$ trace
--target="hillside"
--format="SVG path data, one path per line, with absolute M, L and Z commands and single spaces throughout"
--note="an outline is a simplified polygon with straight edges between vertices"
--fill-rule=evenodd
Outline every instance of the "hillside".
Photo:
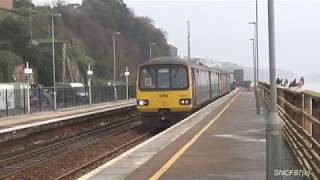
M 135 78 L 135 70 L 139 64 L 148 59 L 148 48 L 149 42 L 156 42 L 157 46 L 153 50 L 154 56 L 169 55 L 168 45 L 163 32 L 152 25 L 152 20 L 146 17 L 138 17 L 120 0 L 91 0 L 85 2 L 81 7 L 77 7 L 66 5 L 59 5 L 51 10 L 49 7 L 34 7 L 32 13 L 32 42 L 30 35 L 29 17 L 28 6 L 16 8 L 16 13 L 12 14 L 6 13 L 6 17 L 0 17 L 0 50 L 0 63 L 9 75 L 5 76 L 0 72 L 0 82 L 13 82 L 16 71 L 14 67 L 28 60 L 34 71 L 34 75 L 35 83 L 50 85 L 52 84 L 52 62 L 51 15 L 55 13 L 60 13 L 62 17 L 55 17 L 55 36 L 57 81 L 62 81 L 64 78 L 66 82 L 75 81 L 86 82 L 86 69 L 88 64 L 92 64 L 94 69 L 95 77 L 94 83 L 103 84 L 109 80 L 113 79 L 113 57 L 112 32 L 120 32 L 120 35 L 116 37 L 116 46 L 117 74 L 118 80 L 126 65 L 132 73 L 130 78 L 132 83 Z

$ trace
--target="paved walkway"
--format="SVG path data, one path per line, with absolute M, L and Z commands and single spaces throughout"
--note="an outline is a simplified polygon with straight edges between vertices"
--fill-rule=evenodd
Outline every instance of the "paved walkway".
M 196 179 L 203 180 L 262 180 L 266 179 L 266 153 L 265 124 L 264 111 L 259 115 L 256 114 L 254 97 L 252 92 L 235 91 L 202 109 L 193 116 L 183 121 L 164 132 L 152 138 L 146 142 L 130 150 L 119 157 L 103 165 L 79 179 L 88 179 L 92 180 L 113 179 L 144 180 L 144 179 L 183 180 Z M 284 148 L 283 163 L 283 169 L 298 169 L 295 164 L 289 151 Z M 301 177 L 286 177 L 283 179 L 301 179 Z
M 241 179 L 251 180 L 264 179 L 265 175 L 265 125 L 263 117 L 255 115 L 254 100 L 252 97 L 252 93 L 241 93 L 212 126 L 184 153 L 168 171 L 163 174 L 162 179 L 169 179 L 173 178 L 180 179 L 185 179 L 189 178 L 196 179 Z
M 165 172 L 159 176 L 152 176 L 155 178 L 166 179 L 221 179 L 228 180 L 226 179 L 261 180 L 265 179 L 266 170 L 265 133 L 265 122 L 263 116 L 255 114 L 255 102 L 252 93 L 248 92 L 241 92 L 225 110 L 203 134 L 169 167 L 165 167 Z M 159 161 L 155 157 L 128 177 L 127 179 L 146 179 L 145 173 L 148 169 L 143 168 L 157 166 L 159 171 L 162 165 L 155 163 Z M 219 115 L 215 114 L 208 122 L 212 121 Z M 176 156 L 169 156 L 166 158 L 176 158 Z M 153 171 L 153 175 L 158 171 Z M 163 153 L 162 158 L 166 156 Z M 161 152 L 168 153 L 170 152 Z

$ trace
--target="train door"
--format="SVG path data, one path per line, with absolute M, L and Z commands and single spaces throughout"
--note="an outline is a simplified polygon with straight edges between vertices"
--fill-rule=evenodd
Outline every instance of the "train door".
M 221 75 L 222 74 L 218 73 L 218 85 L 219 89 L 218 87 L 219 95 L 223 95 L 221 93 Z
M 197 85 L 195 79 L 195 73 L 196 73 L 194 68 L 193 67 L 191 73 L 192 71 L 192 92 L 193 104 L 196 108 L 197 104 L 196 100 L 197 101 L 196 97 L 197 95 L 197 87 L 196 89 Z
M 210 101 L 212 98 L 212 79 L 211 76 L 213 74 L 209 71 L 208 70 L 209 78 L 209 85 L 210 97 Z

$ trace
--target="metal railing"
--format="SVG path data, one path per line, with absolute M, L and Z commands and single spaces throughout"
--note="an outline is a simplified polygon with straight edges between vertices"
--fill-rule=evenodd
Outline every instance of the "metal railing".
M 318 179 L 320 176 L 320 96 L 316 95 L 316 93 L 312 93 L 304 91 L 295 91 L 287 88 L 281 87 L 277 87 L 277 97 L 278 103 L 277 107 L 278 113 L 282 121 L 283 129 L 283 133 L 284 137 L 292 152 L 297 161 L 303 169 L 311 173 L 309 177 L 311 179 Z M 268 106 L 270 102 L 270 97 L 269 84 L 265 83 L 260 83 L 260 92 L 262 97 L 265 101 Z
M 0 89 L 0 118 L 2 117 L 26 114 L 28 113 L 27 108 L 27 88 L 23 88 L 5 89 Z M 57 109 L 65 109 L 74 107 L 81 106 L 89 105 L 89 87 L 88 86 L 84 87 L 70 87 L 56 88 L 57 100 Z M 54 111 L 53 96 L 53 87 L 38 87 L 36 88 L 30 88 L 30 112 L 32 113 L 48 111 Z M 92 104 L 96 104 L 108 102 L 114 100 L 114 91 L 112 86 L 91 86 L 91 92 Z M 127 98 L 127 94 L 126 85 L 119 85 L 117 88 L 118 100 L 123 100 Z M 131 85 L 129 86 L 128 97 L 131 98 L 135 98 L 135 86 Z

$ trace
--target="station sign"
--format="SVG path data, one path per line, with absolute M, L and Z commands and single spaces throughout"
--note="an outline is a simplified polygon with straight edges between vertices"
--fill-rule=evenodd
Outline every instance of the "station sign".
M 32 74 L 32 69 L 30 68 L 25 68 L 24 71 L 25 74 Z
M 92 70 L 88 70 L 87 73 L 89 75 L 93 75 L 93 71 Z
M 130 72 L 124 72 L 125 77 L 126 76 L 129 76 L 130 74 Z

